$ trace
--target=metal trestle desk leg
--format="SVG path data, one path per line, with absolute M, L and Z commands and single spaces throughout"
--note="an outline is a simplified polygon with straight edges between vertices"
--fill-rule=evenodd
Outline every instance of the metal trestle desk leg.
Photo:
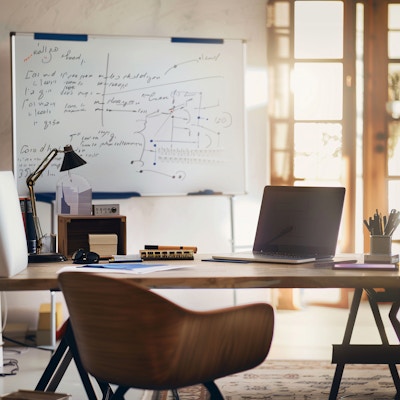
M 400 361 L 400 344 L 390 345 L 385 331 L 378 304 L 380 302 L 390 302 L 392 305 L 389 314 L 389 318 L 400 342 L 400 324 L 397 318 L 397 313 L 400 307 L 400 290 L 391 290 L 377 291 L 371 288 L 366 289 L 355 289 L 353 300 L 351 306 L 342 344 L 333 346 L 332 363 L 337 364 L 330 392 L 329 400 L 336 400 L 339 390 L 344 368 L 346 364 L 388 364 L 391 373 L 396 391 L 395 399 L 400 399 L 400 378 L 396 366 Z M 350 344 L 351 338 L 360 304 L 363 290 L 367 293 L 369 302 L 380 337 L 382 344 L 372 345 L 356 345 Z

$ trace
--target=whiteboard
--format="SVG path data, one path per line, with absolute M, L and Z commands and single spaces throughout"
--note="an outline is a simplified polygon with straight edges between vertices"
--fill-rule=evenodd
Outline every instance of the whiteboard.
M 11 37 L 13 89 L 13 150 L 14 168 L 20 196 L 28 193 L 25 180 L 53 148 L 61 149 L 68 144 L 88 163 L 73 172 L 83 176 L 88 180 L 94 192 L 137 192 L 142 195 L 170 195 L 210 190 L 227 194 L 245 193 L 245 155 L 244 80 L 245 46 L 242 40 L 122 37 L 21 33 L 13 33 Z M 36 182 L 35 192 L 55 192 L 57 181 L 67 172 L 59 173 L 63 155 L 60 153 Z

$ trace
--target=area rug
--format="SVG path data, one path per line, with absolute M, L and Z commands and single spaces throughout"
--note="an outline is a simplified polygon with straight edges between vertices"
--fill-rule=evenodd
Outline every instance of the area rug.
M 328 399 L 335 369 L 335 366 L 328 361 L 310 361 L 268 360 L 257 368 L 217 380 L 216 382 L 226 400 L 306 400 L 311 399 L 319 400 Z M 394 399 L 396 392 L 388 365 L 349 365 L 345 366 L 337 400 L 383 400 Z M 209 400 L 208 393 L 202 385 L 179 389 L 180 400 Z M 144 400 L 173 400 L 172 394 L 168 392 L 146 392 Z

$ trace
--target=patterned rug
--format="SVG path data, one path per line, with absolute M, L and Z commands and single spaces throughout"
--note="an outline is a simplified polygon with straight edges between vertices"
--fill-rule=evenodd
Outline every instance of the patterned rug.
M 328 399 L 335 368 L 329 361 L 271 361 L 267 360 L 264 364 L 252 370 L 222 378 L 216 382 L 226 400 L 306 400 L 311 399 L 319 400 Z M 383 400 L 394 399 L 396 393 L 391 375 L 387 365 L 349 365 L 345 367 L 337 400 Z M 180 400 L 208 400 L 208 392 L 200 385 L 179 390 Z M 172 394 L 168 392 L 146 392 L 143 400 L 173 400 Z

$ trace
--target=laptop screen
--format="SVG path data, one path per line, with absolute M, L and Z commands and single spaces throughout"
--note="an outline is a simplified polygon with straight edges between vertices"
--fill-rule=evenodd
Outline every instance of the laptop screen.
M 331 257 L 335 254 L 345 193 L 345 189 L 341 187 L 308 187 L 286 186 L 265 186 L 253 249 L 254 252 L 302 255 L 320 258 Z

